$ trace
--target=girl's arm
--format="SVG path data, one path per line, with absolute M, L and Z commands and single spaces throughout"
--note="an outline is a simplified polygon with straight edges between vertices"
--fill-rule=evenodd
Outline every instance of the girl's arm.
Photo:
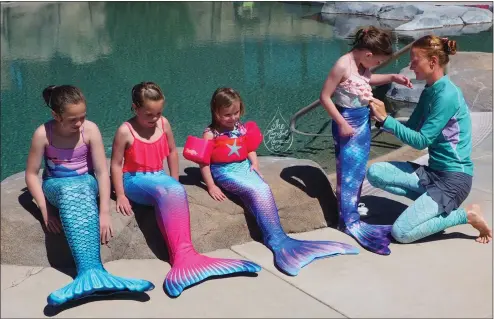
M 61 229 L 61 225 L 53 219 L 50 219 L 46 201 L 38 175 L 40 169 L 45 146 L 48 144 L 44 125 L 42 125 L 34 132 L 27 161 L 25 175 L 25 181 L 28 189 L 41 211 L 44 223 L 49 232 L 59 233 Z
M 332 119 L 342 128 L 340 133 L 344 136 L 348 136 L 353 134 L 353 130 L 343 117 L 339 112 L 334 104 L 331 99 L 332 94 L 333 94 L 336 87 L 342 80 L 347 70 L 347 65 L 345 61 L 341 57 L 335 64 L 331 70 L 323 86 L 320 96 L 320 101 L 322 105 Z
M 248 153 L 248 159 L 251 161 L 252 165 L 253 166 L 258 167 L 258 160 L 256 151 L 253 151 Z
M 251 170 L 255 170 L 259 175 L 259 176 L 263 177 L 261 173 L 260 172 L 258 159 L 256 151 L 253 151 L 248 153 L 248 159 L 250 160 L 251 164 Z
M 215 185 L 214 180 L 211 173 L 210 166 L 211 165 L 204 165 L 200 164 L 200 168 L 201 174 L 206 185 L 208 192 L 210 195 L 212 197 L 216 200 L 222 201 L 222 200 L 226 199 L 226 197 L 223 193 L 219 188 L 219 187 Z M 203 139 L 208 140 L 212 140 L 214 136 L 211 132 L 205 132 L 203 135 Z
M 98 182 L 100 208 L 99 206 L 101 241 L 103 243 L 107 243 L 112 235 L 113 237 L 110 216 L 110 196 L 111 188 L 104 147 L 101 134 L 99 128 L 95 123 L 88 121 L 84 125 L 90 130 L 89 142 L 91 150 L 91 154 L 96 178 Z
M 179 171 L 178 158 L 178 154 L 171 126 L 166 118 L 162 117 L 164 118 L 164 128 L 163 128 L 166 135 L 169 147 L 169 155 L 167 158 L 167 162 L 170 173 L 171 176 L 178 181 L 179 179 Z
M 85 126 L 90 129 L 90 140 L 91 154 L 96 178 L 98 182 L 99 193 L 100 201 L 100 214 L 109 214 L 110 200 L 110 182 L 108 170 L 106 161 L 106 157 L 103 143 L 101 134 L 96 124 L 90 121 L 86 121 Z
M 436 97 L 430 104 L 430 111 L 421 128 L 417 131 L 402 124 L 391 116 L 387 116 L 384 105 L 381 101 L 372 102 L 373 111 L 377 115 L 377 119 L 383 122 L 383 128 L 391 132 L 404 143 L 411 146 L 416 149 L 421 150 L 430 146 L 442 132 L 449 120 L 453 117 L 460 107 L 456 93 L 450 93 L 442 92 L 440 96 Z
M 131 141 L 131 135 L 128 127 L 123 123 L 118 129 L 115 135 L 112 147 L 111 166 L 110 164 L 111 174 L 111 178 L 116 195 L 117 199 L 116 203 L 117 205 L 117 212 L 129 216 L 133 213 L 129 202 L 125 195 L 124 191 L 123 182 L 123 164 L 124 154 L 126 147 Z

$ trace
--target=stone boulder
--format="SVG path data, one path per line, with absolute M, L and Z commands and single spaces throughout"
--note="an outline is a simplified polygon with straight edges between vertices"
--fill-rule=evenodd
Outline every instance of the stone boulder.
M 414 40 L 426 35 L 433 34 L 439 36 L 443 36 L 447 37 L 450 36 L 457 36 L 466 33 L 471 33 L 477 31 L 479 32 L 483 30 L 486 30 L 492 26 L 492 24 L 489 25 L 485 24 L 480 24 L 478 25 L 463 25 L 445 26 L 441 28 L 435 29 L 408 30 L 395 30 L 396 34 L 397 34 L 401 37 L 408 37 Z M 475 26 L 475 29 L 470 29 L 471 26 Z
M 409 21 L 413 19 L 417 15 L 423 13 L 423 10 L 419 9 L 416 5 L 390 5 L 388 6 L 383 6 L 380 10 L 377 15 L 378 18 L 383 19 L 396 20 Z
M 377 16 L 380 9 L 383 5 L 369 2 L 328 2 L 324 4 L 322 10 L 321 8 L 321 13 L 336 14 L 349 14 L 358 15 Z
M 490 10 L 478 8 L 469 8 L 469 10 L 464 13 L 461 17 L 465 24 L 471 24 L 488 23 L 492 23 L 492 13 Z
M 448 68 L 448 74 L 454 83 L 460 87 L 469 106 L 472 111 L 481 112 L 491 112 L 493 107 L 493 95 L 492 90 L 493 84 L 492 80 L 493 62 L 493 53 L 469 52 L 459 52 L 455 55 L 450 57 L 450 62 Z M 399 74 L 403 74 L 411 79 L 413 84 L 413 89 L 409 89 L 401 85 L 391 84 L 390 88 L 386 94 L 387 98 L 394 100 L 417 103 L 421 93 L 425 85 L 425 81 L 417 81 L 413 72 L 407 67 L 401 70 Z
M 413 20 L 407 23 L 398 26 L 395 30 L 400 31 L 406 31 L 426 29 L 442 28 L 444 26 L 439 16 L 432 15 L 426 14 L 422 14 L 415 16 Z
M 480 24 L 473 24 L 465 25 L 461 30 L 461 34 L 474 34 L 489 30 L 490 29 L 492 28 L 492 23 L 484 23 Z
M 402 24 L 402 22 L 397 20 L 390 20 L 378 19 L 372 16 L 357 15 L 337 14 L 331 14 L 321 13 L 321 20 L 325 23 L 330 24 L 333 28 L 333 35 L 338 38 L 346 39 L 354 36 L 358 29 L 363 27 L 370 26 L 375 26 L 383 29 L 392 30 L 396 27 Z
M 259 157 L 260 169 L 266 181 L 270 186 L 277 204 L 282 225 L 285 231 L 289 233 L 303 232 L 324 227 L 336 225 L 337 217 L 336 199 L 326 174 L 314 161 L 289 158 Z M 24 173 L 18 173 L 1 182 L 1 260 L 2 264 L 62 267 L 73 267 L 73 260 L 64 235 L 55 235 L 45 232 L 41 225 L 42 217 L 24 183 Z M 180 154 L 180 181 L 186 189 L 189 202 L 193 243 L 199 252 L 207 252 L 254 240 L 261 241 L 261 235 L 254 218 L 247 212 L 238 198 L 232 197 L 222 202 L 215 201 L 210 197 L 201 181 L 200 172 L 197 164 L 185 160 Z M 151 207 L 133 205 L 135 215 L 128 217 L 116 213 L 114 199 L 111 207 L 114 235 L 108 245 L 102 245 L 101 257 L 104 262 L 120 259 L 136 259 L 157 258 L 168 261 L 168 255 L 165 243 L 156 223 L 154 211 Z
M 321 10 L 321 14 L 339 15 L 370 16 L 379 18 L 379 22 L 367 24 L 378 26 L 383 19 L 389 21 L 408 21 L 405 23 L 400 23 L 393 27 L 391 23 L 386 23 L 399 33 L 421 30 L 433 29 L 437 30 L 454 26 L 461 26 L 475 24 L 492 24 L 492 11 L 488 9 L 455 5 L 435 5 L 418 3 L 410 4 L 395 4 L 355 2 L 327 2 Z M 450 34 L 454 30 L 449 30 L 450 35 L 454 35 L 461 34 L 461 32 Z M 466 31 L 473 32 L 475 28 Z M 460 29 L 455 31 L 462 31 Z

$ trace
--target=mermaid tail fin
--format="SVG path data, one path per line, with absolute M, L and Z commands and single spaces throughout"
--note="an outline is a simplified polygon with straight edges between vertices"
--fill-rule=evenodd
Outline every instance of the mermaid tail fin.
M 388 246 L 391 242 L 390 237 L 390 233 L 393 225 L 372 225 L 361 221 L 357 221 L 348 226 L 344 226 L 340 227 L 342 231 L 356 239 L 363 247 L 372 252 L 382 255 L 389 255 L 391 252 Z
M 300 269 L 317 259 L 330 257 L 338 255 L 355 254 L 359 254 L 359 249 L 350 245 L 333 241 L 304 241 L 298 240 L 288 237 L 286 237 L 281 243 L 272 248 L 274 255 L 276 265 L 283 271 L 289 275 L 295 276 L 299 273 Z
M 47 299 L 48 304 L 52 306 L 58 306 L 69 301 L 91 296 L 106 295 L 121 292 L 142 292 L 152 290 L 155 286 L 150 282 L 145 280 L 125 278 L 112 275 L 103 268 L 93 268 L 78 274 L 74 281 L 64 287 L 57 290 L 50 294 Z
M 211 277 L 246 272 L 254 273 L 260 271 L 261 267 L 255 263 L 249 261 L 233 259 L 213 258 L 198 254 L 194 252 L 193 254 L 188 254 L 183 258 L 174 262 L 172 268 L 168 273 L 164 282 L 164 288 L 169 295 L 173 297 L 179 296 L 185 288 L 191 286 Z

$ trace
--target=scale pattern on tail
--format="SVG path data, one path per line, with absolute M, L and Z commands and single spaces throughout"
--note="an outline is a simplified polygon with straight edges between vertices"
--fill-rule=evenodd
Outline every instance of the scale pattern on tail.
M 165 290 L 173 297 L 179 296 L 185 288 L 189 287 L 206 279 L 212 277 L 245 272 L 249 272 L 253 273 L 261 270 L 260 266 L 250 261 L 230 259 L 211 258 L 197 253 L 187 257 L 184 261 L 175 263 L 165 279 L 164 286 Z
M 107 272 L 102 265 L 100 255 L 100 241 L 99 216 L 96 197 L 98 192 L 97 182 L 93 176 L 88 174 L 78 176 L 59 178 L 51 178 L 44 180 L 43 185 L 44 194 L 52 205 L 59 208 L 60 216 L 63 228 L 77 268 L 77 275 L 73 282 L 53 292 L 48 298 L 48 305 L 60 305 L 68 301 L 104 292 L 118 292 L 122 291 L 142 292 L 151 290 L 155 287 L 151 282 L 139 279 L 132 279 L 115 276 Z
M 340 229 L 357 240 L 363 247 L 375 253 L 388 256 L 391 252 L 389 248 L 390 241 L 389 238 L 391 226 L 385 225 L 371 225 L 361 221 L 358 211 L 358 204 L 360 200 L 360 193 L 362 184 L 365 176 L 366 166 L 369 157 L 371 137 L 370 136 L 370 128 L 369 111 L 368 107 L 360 107 L 362 108 L 348 109 L 349 108 L 340 109 L 340 113 L 355 131 L 353 136 L 349 137 L 340 137 L 338 125 L 334 122 L 332 124 L 332 130 L 335 147 L 335 151 L 337 172 L 337 197 L 339 205 L 339 213 L 340 217 L 339 226 Z
M 287 274 L 292 276 L 296 276 L 302 268 L 309 264 L 314 260 L 338 255 L 351 254 L 358 254 L 359 252 L 358 248 L 343 243 L 331 241 L 306 241 L 293 239 L 287 236 L 281 243 L 279 248 L 275 249 L 272 248 L 275 258 L 276 265 Z
M 290 275 L 297 275 L 300 269 L 316 259 L 321 258 L 339 255 L 350 254 L 358 254 L 359 250 L 353 246 L 342 243 L 331 241 L 303 241 L 290 238 L 284 231 L 281 225 L 276 204 L 269 186 L 255 171 L 251 170 L 250 161 L 247 159 L 240 162 L 234 162 L 226 164 L 211 164 L 211 170 L 215 183 L 227 191 L 240 197 L 246 207 L 255 217 L 263 235 L 265 245 L 274 253 L 275 263 L 282 271 Z
M 124 174 L 124 190 L 130 200 L 145 205 L 153 205 L 155 209 L 156 219 L 159 227 L 168 247 L 172 267 L 165 279 L 163 286 L 169 295 L 175 297 L 180 295 L 184 289 L 200 282 L 210 277 L 245 272 L 259 272 L 262 268 L 251 261 L 229 259 L 211 258 L 197 253 L 192 244 L 190 228 L 190 215 L 186 191 L 182 184 L 162 171 L 141 173 Z

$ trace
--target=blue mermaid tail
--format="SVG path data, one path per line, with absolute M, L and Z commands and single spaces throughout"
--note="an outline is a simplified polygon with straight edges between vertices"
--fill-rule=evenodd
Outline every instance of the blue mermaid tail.
M 339 108 L 340 112 L 347 122 L 354 128 L 355 134 L 351 137 L 340 137 L 338 125 L 334 122 L 332 124 L 332 131 L 334 140 L 337 172 L 337 197 L 339 205 L 339 229 L 354 238 L 365 248 L 375 253 L 388 256 L 391 252 L 389 248 L 390 240 L 390 234 L 392 225 L 374 225 L 368 224 L 360 220 L 360 216 L 358 212 L 358 204 L 360 200 L 361 187 L 365 176 L 366 166 L 369 156 L 371 139 L 370 134 L 370 112 L 368 107 L 362 107 L 358 108 Z
M 43 191 L 49 202 L 59 208 L 62 225 L 77 268 L 77 277 L 69 284 L 51 293 L 46 300 L 50 306 L 59 306 L 69 301 L 90 296 L 103 295 L 119 292 L 142 292 L 154 289 L 154 285 L 149 281 L 138 279 L 132 279 L 115 276 L 109 273 L 104 269 L 100 256 L 100 236 L 99 217 L 97 203 L 98 187 L 96 179 L 90 174 L 59 178 L 51 178 L 43 180 Z
M 270 188 L 255 171 L 251 171 L 250 166 L 250 161 L 247 159 L 243 161 L 224 164 L 210 164 L 211 171 L 216 184 L 227 191 L 240 197 L 246 207 L 255 217 L 263 235 L 264 244 L 273 252 L 276 266 L 288 275 L 295 276 L 299 273 L 300 269 L 307 265 L 316 259 L 345 254 L 358 254 L 358 248 L 342 243 L 331 241 L 304 241 L 291 238 L 285 233 L 281 225 L 276 205 Z
M 212 258 L 197 253 L 192 245 L 190 226 L 190 216 L 187 195 L 183 186 L 177 181 L 162 171 L 145 173 L 124 173 L 124 190 L 129 199 L 140 204 L 154 206 L 157 222 L 161 232 L 167 244 L 172 267 L 166 276 L 163 286 L 165 291 L 172 297 L 177 297 L 187 288 L 208 278 L 237 273 L 255 273 L 261 270 L 260 266 L 250 261 L 234 259 Z

